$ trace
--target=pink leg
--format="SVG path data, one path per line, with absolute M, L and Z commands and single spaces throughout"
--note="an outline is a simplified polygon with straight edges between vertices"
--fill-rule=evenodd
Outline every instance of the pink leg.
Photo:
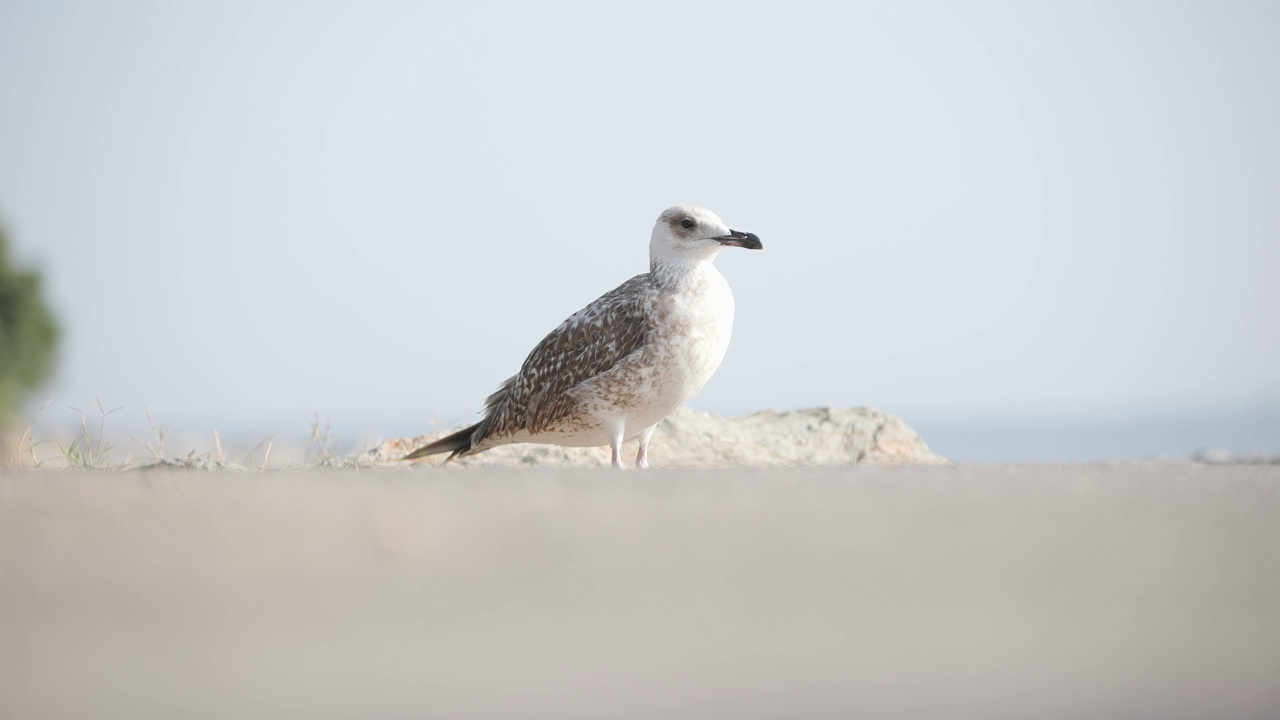
M 623 437 L 625 430 L 625 419 L 619 419 L 613 423 L 610 429 L 610 445 L 612 452 L 612 466 L 616 469 L 624 469 L 627 467 L 623 463 L 621 457 L 621 448 L 623 441 Z
M 636 467 L 642 469 L 647 469 L 649 466 L 647 452 L 649 442 L 656 426 L 650 426 L 641 432 L 638 437 L 639 441 L 639 446 L 636 459 Z

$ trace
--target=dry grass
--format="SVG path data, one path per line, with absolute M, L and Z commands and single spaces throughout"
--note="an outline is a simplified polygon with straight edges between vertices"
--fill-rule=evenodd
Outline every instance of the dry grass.
M 259 470 L 335 466 L 339 459 L 337 453 L 338 439 L 328 418 L 317 413 L 311 422 L 304 460 L 300 463 L 270 464 L 275 446 L 276 433 L 263 438 L 242 454 L 233 453 L 224 443 L 219 430 L 213 430 L 213 449 L 203 452 L 193 449 L 175 452 L 170 441 L 171 428 L 158 422 L 148 406 L 143 406 L 151 437 L 126 436 L 141 452 L 120 451 L 109 439 L 108 418 L 125 409 L 121 407 L 109 408 L 98 398 L 86 408 L 67 406 L 76 415 L 75 430 L 70 436 L 42 428 L 40 421 L 53 401 L 46 403 L 24 424 L 15 442 L 6 449 L 5 465 L 10 469 L 50 471 L 121 471 L 153 467 L 165 467 L 210 470 Z

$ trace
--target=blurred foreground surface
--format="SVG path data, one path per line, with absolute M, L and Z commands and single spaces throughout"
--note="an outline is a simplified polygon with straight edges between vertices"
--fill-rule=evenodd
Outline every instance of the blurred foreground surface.
M 1076 717 L 1280 718 L 1280 467 L 1141 464 L 1090 466 L 888 467 L 740 471 L 396 470 L 354 472 L 45 474 L 0 474 L 0 716 L 102 718 L 481 718 Z

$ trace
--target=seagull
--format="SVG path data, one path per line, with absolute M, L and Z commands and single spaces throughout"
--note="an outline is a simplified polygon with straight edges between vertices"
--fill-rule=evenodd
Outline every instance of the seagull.
M 510 443 L 538 443 L 577 447 L 610 446 L 613 467 L 622 469 L 621 447 L 625 440 L 639 438 L 636 467 L 648 468 L 648 445 L 656 425 L 697 393 L 720 365 L 729 344 L 735 305 L 729 285 L 712 262 L 725 247 L 764 248 L 756 234 L 731 230 L 717 215 L 703 208 L 682 205 L 669 208 L 659 216 L 650 237 L 650 272 L 631 278 L 566 319 L 531 351 L 518 372 L 486 399 L 483 420 L 419 448 L 402 458 L 409 461 L 449 451 L 448 461 Z

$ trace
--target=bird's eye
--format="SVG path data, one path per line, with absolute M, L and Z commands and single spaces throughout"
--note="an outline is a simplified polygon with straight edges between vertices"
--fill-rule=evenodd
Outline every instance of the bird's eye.
M 681 221 L 681 226 L 685 229 L 690 229 L 694 228 L 696 224 L 694 220 L 690 218 L 686 218 Z

